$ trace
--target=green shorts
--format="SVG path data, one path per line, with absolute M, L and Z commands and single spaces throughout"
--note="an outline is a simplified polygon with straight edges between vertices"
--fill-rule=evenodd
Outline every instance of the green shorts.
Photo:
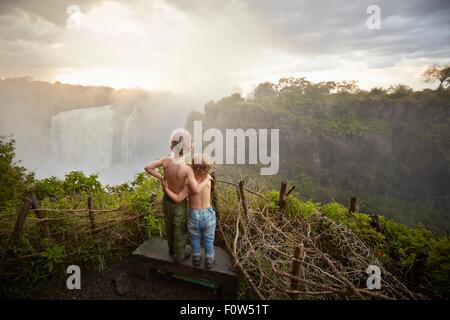
M 164 194 L 162 201 L 163 207 L 163 211 L 165 218 L 165 222 L 168 245 L 169 245 L 169 251 L 171 255 L 176 255 L 183 256 L 185 251 L 186 235 L 186 229 L 187 219 L 188 203 L 187 198 L 181 202 L 177 203 L 172 200 L 168 195 Z

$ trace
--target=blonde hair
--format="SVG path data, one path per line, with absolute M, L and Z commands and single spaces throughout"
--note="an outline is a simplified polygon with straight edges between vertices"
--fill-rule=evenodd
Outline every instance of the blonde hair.
M 193 158 L 191 164 L 191 166 L 194 172 L 195 177 L 197 177 L 201 178 L 206 176 L 209 172 L 212 166 L 212 163 L 208 156 L 204 154 L 195 154 Z

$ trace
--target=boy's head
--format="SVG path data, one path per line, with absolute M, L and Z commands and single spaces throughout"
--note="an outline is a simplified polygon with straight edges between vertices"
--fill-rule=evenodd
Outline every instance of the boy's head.
M 177 129 L 172 133 L 170 141 L 171 139 L 170 147 L 173 152 L 174 152 L 175 156 L 180 156 L 180 157 L 189 153 L 191 149 L 192 145 L 191 140 L 191 135 L 189 131 L 185 129 Z
M 195 154 L 192 160 L 191 166 L 194 172 L 194 174 L 196 178 L 202 178 L 206 176 L 211 168 L 212 164 L 211 161 L 207 155 L 203 154 Z

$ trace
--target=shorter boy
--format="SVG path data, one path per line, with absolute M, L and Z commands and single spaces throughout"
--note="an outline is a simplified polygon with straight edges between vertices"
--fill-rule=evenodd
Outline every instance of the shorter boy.
M 191 192 L 187 183 L 180 193 L 176 194 L 164 184 L 164 188 L 167 195 L 175 202 L 182 202 L 189 194 L 189 210 L 187 226 L 191 241 L 192 253 L 193 266 L 199 266 L 201 262 L 201 241 L 204 240 L 205 254 L 205 266 L 208 270 L 212 267 L 215 261 L 214 250 L 214 243 L 216 223 L 216 214 L 210 203 L 211 182 L 212 178 L 208 173 L 211 167 L 211 163 L 206 155 L 195 155 L 191 164 L 195 177 L 201 189 L 199 193 Z

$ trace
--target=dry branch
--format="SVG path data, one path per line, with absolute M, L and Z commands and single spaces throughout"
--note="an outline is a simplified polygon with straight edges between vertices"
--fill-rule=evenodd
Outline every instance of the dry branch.
M 318 212 L 307 218 L 301 216 L 288 219 L 279 219 L 276 208 L 267 209 L 267 207 L 258 210 L 253 206 L 248 215 L 241 215 L 242 210 L 241 203 L 230 198 L 228 205 L 229 214 L 222 214 L 219 223 L 219 230 L 226 246 L 245 281 L 247 289 L 260 299 L 409 299 L 417 299 L 421 297 L 413 293 L 385 268 L 368 246 L 362 241 L 347 227 L 337 223 Z M 366 289 L 367 267 L 372 264 L 379 266 L 382 272 L 382 289 L 375 291 Z M 231 197 L 235 192 L 229 192 L 226 196 Z

